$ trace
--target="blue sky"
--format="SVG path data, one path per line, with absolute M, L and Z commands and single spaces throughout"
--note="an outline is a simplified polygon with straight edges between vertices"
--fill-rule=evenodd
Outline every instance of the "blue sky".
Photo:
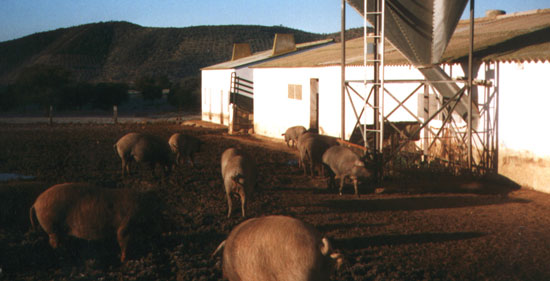
M 341 0 L 283 0 L 275 1 L 251 0 L 106 0 L 0 0 L 0 42 L 18 38 L 35 33 L 89 23 L 105 21 L 128 21 L 142 26 L 161 27 L 181 27 L 207 25 L 249 24 L 270 26 L 280 25 L 317 33 L 332 33 L 340 30 L 340 10 Z M 550 0 L 475 0 L 476 17 L 483 16 L 486 9 L 502 9 L 509 13 L 550 7 Z M 358 13 L 348 6 L 347 11 L 347 28 L 362 26 L 362 20 Z

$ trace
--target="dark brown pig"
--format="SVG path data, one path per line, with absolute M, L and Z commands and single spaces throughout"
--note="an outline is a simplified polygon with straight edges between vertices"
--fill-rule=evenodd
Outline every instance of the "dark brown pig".
M 250 281 L 254 280 L 273 281 L 285 280 L 302 281 L 318 281 L 329 280 L 333 270 L 339 267 L 343 260 L 340 254 L 334 253 L 327 238 L 323 237 L 314 227 L 297 219 L 285 216 L 267 216 L 247 220 L 234 228 L 226 240 L 222 242 L 213 255 L 223 248 L 223 275 L 230 281 Z
M 295 126 L 288 128 L 284 134 L 281 135 L 284 136 L 284 139 L 288 147 L 290 147 L 289 143 L 292 142 L 292 147 L 294 147 L 295 146 L 299 136 L 305 132 L 306 132 L 306 128 L 302 126 Z
M 257 168 L 256 163 L 253 158 L 243 151 L 236 148 L 229 148 L 222 153 L 221 162 L 221 171 L 225 189 L 228 206 L 228 219 L 231 215 L 232 211 L 232 200 L 231 198 L 232 194 L 239 194 L 241 202 L 242 216 L 245 217 L 245 212 L 247 201 L 247 196 L 250 197 L 256 184 L 257 178 Z
M 304 175 L 307 175 L 307 166 L 308 164 L 312 176 L 314 176 L 314 171 L 315 167 L 319 168 L 321 177 L 323 173 L 322 156 L 325 151 L 332 146 L 338 145 L 336 138 L 328 136 L 316 134 L 317 133 L 306 132 L 299 137 L 297 145 L 298 150 L 300 155 L 299 162 L 299 166 L 304 168 Z
M 172 152 L 176 154 L 176 159 L 175 163 L 179 165 L 184 163 L 187 158 L 190 162 L 192 167 L 194 167 L 194 156 L 193 158 L 194 153 L 198 153 L 200 151 L 201 141 L 196 137 L 179 133 L 175 133 L 170 137 L 169 142 L 170 147 Z
M 141 235 L 157 228 L 158 217 L 160 213 L 159 204 L 156 196 L 148 192 L 139 192 L 127 189 L 109 189 L 96 187 L 85 183 L 65 183 L 52 186 L 40 195 L 30 209 L 30 217 L 32 228 L 35 229 L 35 217 L 49 237 L 49 243 L 54 249 L 59 247 L 68 235 L 87 240 L 97 240 L 112 237 L 116 237 L 121 250 L 120 261 L 126 260 L 129 240 L 137 234 Z
M 117 141 L 117 142 L 114 146 L 122 162 L 122 174 L 124 177 L 125 173 L 130 173 L 130 162 L 140 162 L 149 164 L 151 170 L 154 175 L 156 163 L 162 165 L 165 175 L 170 172 L 173 160 L 170 148 L 166 141 L 156 136 L 138 133 L 128 133 Z
M 329 166 L 332 172 L 329 181 L 329 189 L 334 185 L 334 178 L 339 178 L 340 180 L 339 194 L 342 195 L 342 191 L 345 179 L 348 175 L 352 179 L 354 184 L 355 193 L 359 198 L 358 187 L 358 179 L 364 179 L 369 178 L 373 175 L 372 171 L 367 168 L 361 158 L 349 148 L 342 146 L 334 146 L 325 151 L 322 157 L 322 161 L 325 165 Z

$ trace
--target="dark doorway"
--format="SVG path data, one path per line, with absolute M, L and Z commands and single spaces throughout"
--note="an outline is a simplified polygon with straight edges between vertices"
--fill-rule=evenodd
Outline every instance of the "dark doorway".
M 319 79 L 317 78 L 313 78 L 311 79 L 310 80 L 310 123 L 309 127 L 310 131 L 318 132 L 319 126 Z

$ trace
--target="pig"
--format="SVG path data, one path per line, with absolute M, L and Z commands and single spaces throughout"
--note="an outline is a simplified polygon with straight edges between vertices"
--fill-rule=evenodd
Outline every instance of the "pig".
M 338 145 L 337 139 L 329 136 L 320 135 L 315 133 L 306 132 L 299 137 L 297 145 L 298 150 L 300 155 L 299 162 L 299 166 L 304 169 L 304 175 L 307 175 L 307 168 L 305 164 L 309 164 L 310 171 L 312 176 L 314 176 L 314 168 L 319 167 L 321 171 L 321 176 L 322 176 L 324 169 L 322 165 L 322 156 L 325 151 L 332 146 Z
M 165 175 L 169 174 L 171 170 L 173 161 L 171 150 L 167 142 L 156 136 L 138 133 L 128 133 L 117 141 L 114 147 L 118 155 L 121 159 L 122 165 L 122 174 L 124 177 L 125 173 L 130 173 L 130 162 L 141 162 L 149 164 L 152 172 L 154 174 L 156 164 L 162 165 Z
M 29 211 L 32 230 L 36 230 L 35 219 L 39 223 L 43 230 L 48 234 L 50 247 L 57 249 L 67 235 L 87 240 L 98 240 L 116 236 L 121 251 L 120 262 L 126 261 L 129 240 L 136 234 L 142 234 L 152 230 L 157 230 L 158 217 L 160 213 L 160 205 L 155 195 L 149 192 L 142 192 L 126 189 L 110 189 L 97 187 L 86 183 L 65 183 L 52 186 L 39 195 Z
M 292 142 L 292 147 L 294 147 L 295 147 L 297 141 L 299 136 L 305 132 L 306 132 L 306 128 L 302 126 L 295 126 L 287 129 L 285 133 L 281 135 L 284 136 L 284 139 L 288 147 L 291 147 L 288 143 Z
M 187 158 L 190 162 L 192 167 L 196 166 L 195 165 L 193 157 L 194 153 L 198 153 L 200 151 L 201 141 L 196 137 L 179 133 L 175 133 L 170 137 L 169 141 L 169 145 L 172 151 L 172 152 L 176 154 L 176 158 L 175 163 L 178 165 L 183 164 Z
M 223 276 L 230 281 L 247 281 L 254 280 L 275 281 L 282 280 L 305 281 L 318 281 L 329 280 L 330 276 L 335 269 L 339 268 L 343 260 L 341 254 L 334 252 L 328 239 L 324 237 L 312 226 L 292 217 L 275 215 L 249 219 L 236 226 L 226 240 L 221 243 L 211 256 L 215 256 L 223 247 L 223 256 L 222 260 Z
M 245 212 L 247 201 L 247 197 L 250 197 L 254 189 L 257 179 L 257 168 L 256 163 L 252 157 L 240 149 L 234 148 L 228 148 L 222 153 L 221 162 L 221 171 L 225 189 L 228 206 L 228 213 L 227 217 L 230 218 L 232 211 L 232 200 L 231 198 L 232 194 L 236 194 L 240 195 L 242 216 L 246 216 Z
M 358 155 L 348 148 L 343 146 L 332 146 L 322 155 L 322 162 L 329 167 L 332 173 L 331 173 L 329 181 L 329 189 L 334 185 L 334 178 L 339 178 L 340 180 L 339 194 L 342 195 L 342 191 L 345 179 L 348 175 L 353 180 L 355 192 L 355 195 L 360 196 L 358 192 L 358 179 L 370 178 L 373 174 L 373 172 L 365 166 L 365 164 Z

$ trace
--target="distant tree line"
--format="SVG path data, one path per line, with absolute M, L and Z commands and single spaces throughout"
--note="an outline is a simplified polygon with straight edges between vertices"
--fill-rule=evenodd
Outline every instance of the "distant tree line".
M 129 85 L 125 83 L 117 83 L 109 82 L 95 83 L 76 81 L 73 77 L 72 73 L 58 66 L 40 65 L 35 65 L 22 71 L 13 84 L 0 86 L 0 110 L 4 111 L 15 110 L 23 110 L 29 108 L 40 108 L 45 109 L 52 105 L 59 111 L 69 110 L 96 109 L 109 110 L 114 105 L 120 106 L 129 100 Z M 169 89 L 168 102 L 179 109 L 197 109 L 200 93 L 200 81 L 198 77 L 189 77 L 180 81 L 172 82 L 165 76 L 144 75 L 134 81 L 135 89 L 140 92 L 144 100 L 152 101 L 161 98 L 163 89 Z

